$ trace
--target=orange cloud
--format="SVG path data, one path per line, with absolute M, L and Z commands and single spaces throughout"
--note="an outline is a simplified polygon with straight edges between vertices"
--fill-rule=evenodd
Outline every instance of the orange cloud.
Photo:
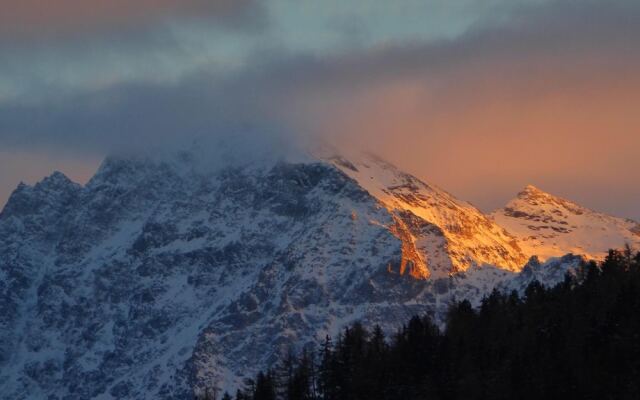
M 578 200 L 585 199 L 587 205 L 625 216 L 637 217 L 640 189 L 635 188 L 640 168 L 640 114 L 636 111 L 640 100 L 640 58 L 628 55 L 622 57 L 603 48 L 594 52 L 532 55 L 492 54 L 489 58 L 469 59 L 450 64 L 447 69 L 417 68 L 409 73 L 381 75 L 361 85 L 325 88 L 320 86 L 306 89 L 300 94 L 291 96 L 284 116 L 301 131 L 317 131 L 347 146 L 367 147 L 431 182 L 435 183 L 486 209 L 495 208 L 529 182 Z

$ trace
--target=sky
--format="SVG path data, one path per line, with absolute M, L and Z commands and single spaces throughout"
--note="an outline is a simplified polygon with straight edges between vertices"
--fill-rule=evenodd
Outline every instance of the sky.
M 58 169 L 82 184 L 88 180 L 106 155 L 155 145 L 177 147 L 200 136 L 249 130 L 319 137 L 346 147 L 376 152 L 404 169 L 488 211 L 503 205 L 528 183 L 597 210 L 640 220 L 640 73 L 640 2 L 633 0 L 205 0 L 59 0 L 55 2 L 0 0 L 0 206 L 21 180 L 31 184 Z

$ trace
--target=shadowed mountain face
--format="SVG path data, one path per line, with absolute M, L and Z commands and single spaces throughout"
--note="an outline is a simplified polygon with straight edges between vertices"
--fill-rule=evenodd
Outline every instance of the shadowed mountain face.
M 350 160 L 340 157 L 255 158 L 234 157 L 232 162 L 212 162 L 205 154 L 184 153 L 163 157 L 108 158 L 92 180 L 83 188 L 57 172 L 33 187 L 20 185 L 0 215 L 0 391 L 11 399 L 51 398 L 84 399 L 102 395 L 118 398 L 189 398 L 201 388 L 217 386 L 232 390 L 245 377 L 268 365 L 290 345 L 307 345 L 355 320 L 377 323 L 390 332 L 414 314 L 430 313 L 440 317 L 452 300 L 467 297 L 476 302 L 495 286 L 519 290 L 535 278 L 552 284 L 580 260 L 574 256 L 541 264 L 534 260 L 522 274 L 518 273 L 527 260 L 516 239 L 474 208 L 372 156 Z

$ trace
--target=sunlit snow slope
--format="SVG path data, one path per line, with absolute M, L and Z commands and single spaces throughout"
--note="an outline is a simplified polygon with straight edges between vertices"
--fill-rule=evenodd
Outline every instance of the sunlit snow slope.
M 515 271 L 520 270 L 527 260 L 513 237 L 474 207 L 468 203 L 457 199 L 443 190 L 427 184 L 373 155 L 361 155 L 349 160 L 337 156 L 329 159 L 338 167 L 383 204 L 393 215 L 395 222 L 393 229 L 402 240 L 404 245 L 403 252 L 413 268 L 412 275 L 420 277 L 427 277 L 431 274 L 440 277 L 463 271 L 474 265 L 490 264 L 503 269 Z
M 622 247 L 625 243 L 640 249 L 640 226 L 636 221 L 614 217 L 590 210 L 575 203 L 552 195 L 533 186 L 529 185 L 503 208 L 496 211 L 491 215 L 495 222 L 517 237 L 521 248 L 529 256 L 536 255 L 542 259 L 560 256 L 571 253 L 601 260 L 609 249 Z

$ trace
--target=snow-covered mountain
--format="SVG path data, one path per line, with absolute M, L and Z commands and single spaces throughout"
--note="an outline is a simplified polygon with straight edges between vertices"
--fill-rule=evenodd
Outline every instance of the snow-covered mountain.
M 549 194 L 531 185 L 529 185 L 504 207 L 491 214 L 494 221 L 516 237 L 522 250 L 529 256 L 537 256 L 542 259 L 561 256 L 568 253 L 578 254 L 593 259 L 602 259 L 610 248 L 621 248 L 625 243 L 640 250 L 640 224 L 631 220 L 614 217 L 590 210 L 575 203 Z
M 365 155 L 352 162 L 340 157 L 329 158 L 340 170 L 353 179 L 364 189 L 379 201 L 393 215 L 395 223 L 391 228 L 395 235 L 402 239 L 404 260 L 413 276 L 418 278 L 437 277 L 445 277 L 451 274 L 464 271 L 471 266 L 488 264 L 512 271 L 520 270 L 527 260 L 513 237 L 470 204 L 455 198 L 448 193 L 399 170 L 387 162 L 375 156 Z
M 580 260 L 575 257 L 530 263 L 523 273 L 519 273 L 527 258 L 513 237 L 471 205 L 396 169 L 382 160 L 369 156 L 352 159 L 336 156 L 246 156 L 221 148 L 160 156 L 108 158 L 85 187 L 72 182 L 59 172 L 33 186 L 19 185 L 0 214 L 0 393 L 10 399 L 155 399 L 192 398 L 194 391 L 214 386 L 232 389 L 246 376 L 272 363 L 288 346 L 310 344 L 356 320 L 379 324 L 390 332 L 415 314 L 431 313 L 438 319 L 453 300 L 467 298 L 477 302 L 494 287 L 521 290 L 535 277 L 554 284 Z

